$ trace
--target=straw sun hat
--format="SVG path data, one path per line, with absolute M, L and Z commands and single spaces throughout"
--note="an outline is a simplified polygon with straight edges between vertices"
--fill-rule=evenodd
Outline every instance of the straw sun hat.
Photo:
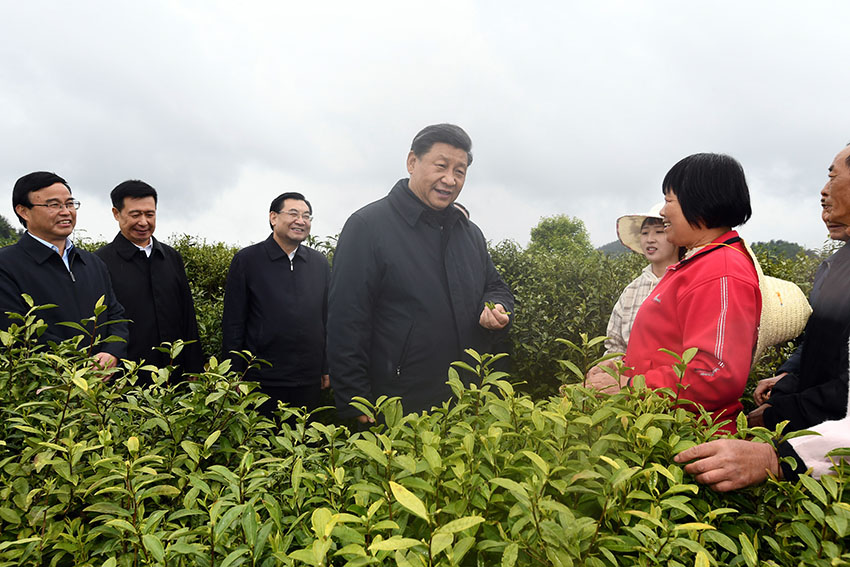
M 640 237 L 641 227 L 646 218 L 656 218 L 661 219 L 660 211 L 664 203 L 657 203 L 650 208 L 649 212 L 641 214 L 623 216 L 617 219 L 616 225 L 618 238 L 622 244 L 631 250 L 639 254 L 644 254 L 640 244 Z
M 812 311 L 811 307 L 801 289 L 792 282 L 769 276 L 765 276 L 759 263 L 752 249 L 745 243 L 743 243 L 755 266 L 762 298 L 762 310 L 759 325 L 758 338 L 753 360 L 753 365 L 757 362 L 768 347 L 791 340 L 799 335 L 803 330 Z

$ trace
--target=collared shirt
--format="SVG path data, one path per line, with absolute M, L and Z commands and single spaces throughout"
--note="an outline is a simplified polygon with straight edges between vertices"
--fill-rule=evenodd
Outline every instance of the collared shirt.
M 153 250 L 153 239 L 151 239 L 148 245 L 144 246 L 140 246 L 134 243 L 132 244 L 135 246 L 140 250 L 144 252 L 146 256 L 146 257 L 150 258 L 151 254 Z
M 613 309 L 608 324 L 606 334 L 609 338 L 605 340 L 606 354 L 617 352 L 625 353 L 633 324 L 639 308 L 660 280 L 652 271 L 652 265 L 648 264 L 642 271 L 639 276 L 626 286 Z
M 65 266 L 71 273 L 69 258 L 70 258 L 70 252 L 74 246 L 70 238 L 66 238 L 64 252 L 60 255 Z M 59 254 L 59 250 L 57 246 L 27 231 L 30 236 L 38 242 L 46 246 Z

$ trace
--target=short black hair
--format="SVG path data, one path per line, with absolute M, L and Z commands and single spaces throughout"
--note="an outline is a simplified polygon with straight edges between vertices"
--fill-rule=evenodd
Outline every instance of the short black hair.
M 659 225 L 663 225 L 663 219 L 657 217 L 647 216 L 641 224 L 640 229 L 641 230 L 646 227 L 651 226 Z
M 312 206 L 310 202 L 305 198 L 303 194 L 296 192 L 285 192 L 278 196 L 271 202 L 269 212 L 280 212 L 280 208 L 282 207 L 285 200 L 290 199 L 299 200 L 305 202 L 311 215 L 313 214 Z M 269 227 L 273 229 L 271 223 Z
M 67 182 L 60 176 L 52 172 L 40 171 L 27 174 L 18 179 L 13 188 L 12 202 L 13 210 L 20 204 L 28 208 L 32 208 L 32 203 L 29 197 L 30 193 L 53 185 L 56 183 L 61 183 L 67 187 L 70 193 L 71 189 Z M 16 216 L 22 225 L 26 228 L 27 226 L 26 221 L 15 211 Z
M 153 197 L 155 204 L 158 203 L 158 198 L 157 191 L 150 185 L 140 180 L 128 180 L 119 184 L 111 191 L 110 196 L 113 206 L 119 211 L 123 210 L 124 204 L 124 199 L 127 197 L 141 199 L 139 198 Z
M 665 195 L 671 191 L 676 195 L 684 216 L 691 226 L 709 228 L 742 226 L 752 215 L 749 192 L 743 168 L 739 162 L 729 155 L 710 153 L 698 153 L 682 159 L 669 170 L 662 183 L 662 191 Z
M 467 166 L 472 165 L 473 157 L 471 150 L 472 142 L 468 134 L 461 127 L 451 124 L 443 123 L 429 126 L 422 129 L 414 138 L 411 145 L 411 150 L 417 158 L 422 158 L 432 147 L 435 143 L 444 143 L 467 152 L 468 159 Z

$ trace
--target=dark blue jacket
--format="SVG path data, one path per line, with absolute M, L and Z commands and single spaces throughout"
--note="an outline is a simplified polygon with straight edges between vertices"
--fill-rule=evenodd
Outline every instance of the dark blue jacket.
M 57 253 L 25 233 L 16 244 L 0 249 L 0 328 L 7 329 L 12 321 L 4 313 L 9 312 L 25 313 L 28 309 L 20 294 L 25 293 L 33 298 L 35 305 L 54 304 L 58 307 L 39 311 L 38 315 L 49 325 L 41 340 L 58 342 L 79 335 L 79 330 L 55 324 L 61 322 L 79 322 L 94 315 L 94 307 L 100 297 L 104 296 L 107 309 L 99 318 L 99 322 L 124 319 L 124 310 L 114 294 L 107 268 L 103 262 L 94 255 L 75 247 L 69 252 L 70 273 Z M 127 322 L 106 326 L 98 325 L 97 334 L 103 337 L 111 335 L 121 337 L 124 341 L 101 344 L 94 352 L 108 352 L 119 358 L 126 357 L 128 330 Z M 90 343 L 83 341 L 83 348 Z M 87 329 L 92 330 L 93 326 L 89 324 Z
M 766 427 L 773 429 L 781 421 L 790 420 L 787 430 L 802 430 L 828 420 L 840 419 L 846 415 L 848 394 L 848 340 L 850 334 L 850 248 L 846 245 L 822 264 L 817 273 L 811 296 L 813 312 L 806 325 L 801 346 L 779 371 L 789 373 L 774 385 L 763 417 Z
M 463 350 L 470 347 L 482 352 L 491 352 L 493 338 L 505 332 L 495 333 L 479 326 L 479 318 L 486 301 L 500 303 L 509 311 L 513 311 L 513 296 L 495 268 L 481 230 L 452 206 L 439 216 L 426 207 L 408 188 L 408 179 L 402 179 L 394 186 L 388 196 L 357 211 L 346 221 L 335 252 L 329 302 L 328 349 L 331 382 L 340 416 L 351 417 L 360 413 L 348 404 L 355 395 L 374 400 L 380 395 L 401 396 L 405 412 L 426 410 L 450 398 L 452 392 L 446 383 L 449 364 L 464 357 Z
M 233 258 L 227 277 L 222 327 L 223 337 L 223 356 L 232 358 L 237 369 L 243 368 L 242 359 L 231 355 L 230 351 L 248 350 L 254 355 L 271 363 L 249 373 L 247 379 L 269 385 L 288 386 L 319 385 L 321 375 L 327 374 L 325 355 L 328 287 L 330 276 L 327 259 L 319 252 L 303 245 L 298 246 L 293 262 L 270 235 L 266 240 L 240 250 Z

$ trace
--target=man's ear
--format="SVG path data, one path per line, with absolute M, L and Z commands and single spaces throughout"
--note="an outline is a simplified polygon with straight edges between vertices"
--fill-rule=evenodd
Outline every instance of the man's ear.
M 29 214 L 31 209 L 21 204 L 15 205 L 15 212 L 28 223 L 29 221 Z
M 407 170 L 409 174 L 412 174 L 413 169 L 415 164 L 417 160 L 417 158 L 413 151 L 411 150 L 408 155 L 407 160 Z
M 117 208 L 113 207 L 112 208 L 112 213 L 115 220 L 118 221 L 119 219 L 119 215 L 120 211 Z

